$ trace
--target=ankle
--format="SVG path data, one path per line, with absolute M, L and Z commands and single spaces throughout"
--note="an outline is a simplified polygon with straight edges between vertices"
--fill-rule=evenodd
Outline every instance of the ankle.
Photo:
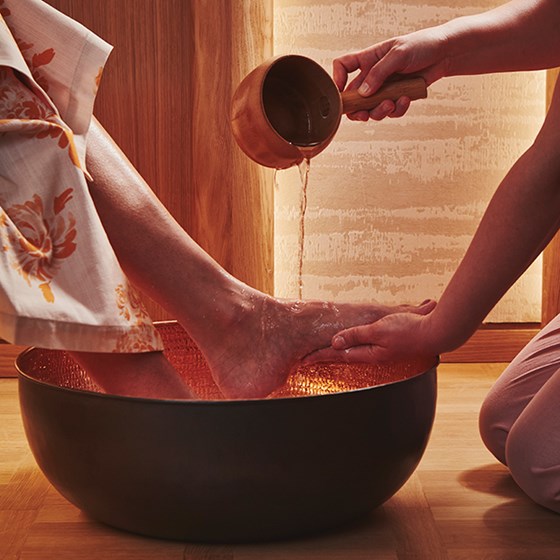
M 269 316 L 278 305 L 277 300 L 267 295 L 241 283 L 236 282 L 215 290 L 208 294 L 204 301 L 198 302 L 195 314 L 192 307 L 184 309 L 177 317 L 179 321 L 197 341 L 204 342 L 211 335 L 215 344 L 216 335 L 228 333 L 235 329 L 245 330 L 256 324 L 261 325 L 262 316 Z

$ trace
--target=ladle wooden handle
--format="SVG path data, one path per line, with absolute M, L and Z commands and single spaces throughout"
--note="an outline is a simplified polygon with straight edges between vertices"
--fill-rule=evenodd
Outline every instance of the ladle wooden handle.
M 413 100 L 427 98 L 427 88 L 425 80 L 421 77 L 414 77 L 387 82 L 378 90 L 373 95 L 365 97 L 361 95 L 355 90 L 343 92 L 341 95 L 343 107 L 342 112 L 345 114 L 363 110 L 371 110 L 385 100 L 389 99 L 395 101 L 401 97 L 405 96 Z

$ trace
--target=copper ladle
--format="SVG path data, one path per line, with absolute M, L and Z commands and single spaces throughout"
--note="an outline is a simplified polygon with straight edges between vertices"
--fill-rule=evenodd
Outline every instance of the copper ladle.
M 343 114 L 372 109 L 387 99 L 395 101 L 404 95 L 413 100 L 428 97 L 425 80 L 419 76 L 388 80 L 373 96 L 363 97 L 356 91 L 340 92 L 328 73 L 318 64 L 309 58 L 298 55 L 287 55 L 274 58 L 263 63 L 246 76 L 237 88 L 232 101 L 232 130 L 238 144 L 249 157 L 263 166 L 280 169 L 291 167 L 315 156 L 326 148 L 336 133 Z

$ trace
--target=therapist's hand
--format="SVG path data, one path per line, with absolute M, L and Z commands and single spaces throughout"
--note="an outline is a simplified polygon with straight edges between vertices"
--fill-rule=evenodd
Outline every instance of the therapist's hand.
M 379 363 L 404 360 L 409 358 L 430 357 L 439 355 L 439 351 L 432 339 L 430 325 L 430 315 L 421 315 L 410 313 L 399 313 L 386 316 L 375 322 L 367 325 L 350 328 L 339 332 L 332 339 L 331 347 L 318 350 L 305 357 L 304 363 L 329 362 L 366 363 Z
M 393 74 L 411 74 L 423 76 L 428 86 L 445 75 L 447 55 L 447 38 L 441 27 L 433 27 L 384 41 L 357 52 L 347 54 L 333 60 L 333 78 L 340 91 L 344 90 L 350 74 L 359 71 L 345 89 L 352 90 L 357 89 L 364 96 L 372 95 Z M 361 111 L 347 115 L 352 120 L 360 120 L 365 121 L 369 119 L 380 120 L 386 117 L 396 118 L 405 114 L 410 104 L 410 99 L 402 97 L 396 103 L 387 99 L 371 111 Z

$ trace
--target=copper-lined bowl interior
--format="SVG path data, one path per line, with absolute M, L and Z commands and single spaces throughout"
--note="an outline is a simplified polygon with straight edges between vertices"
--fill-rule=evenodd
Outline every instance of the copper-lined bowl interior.
M 122 397 L 104 394 L 65 352 L 32 348 L 18 357 L 21 410 L 28 441 L 38 464 L 52 484 L 70 501 L 94 518 L 115 527 L 149 536 L 197 541 L 230 542 L 285 538 L 329 529 L 360 516 L 386 501 L 404 484 L 420 460 L 428 440 L 434 415 L 436 396 L 436 368 L 433 362 L 420 361 L 380 366 L 326 364 L 296 368 L 285 385 L 267 399 L 227 401 L 220 395 L 200 350 L 176 322 L 158 324 L 169 360 L 201 397 L 201 401 L 160 400 Z

